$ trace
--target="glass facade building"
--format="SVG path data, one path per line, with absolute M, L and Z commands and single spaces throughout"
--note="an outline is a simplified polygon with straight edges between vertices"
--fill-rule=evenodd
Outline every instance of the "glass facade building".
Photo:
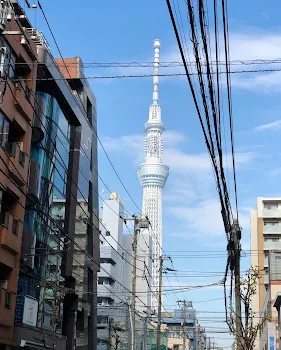
M 43 82 L 38 82 L 37 86 L 31 150 L 30 155 L 29 186 L 25 212 L 20 279 L 19 277 L 16 311 L 16 323 L 23 324 L 25 300 L 30 297 L 38 303 L 36 327 L 49 332 L 48 344 L 52 346 L 54 341 L 51 335 L 55 333 L 55 337 L 61 336 L 66 342 L 66 348 L 95 349 L 96 336 L 97 274 L 99 267 L 99 232 L 97 150 L 95 97 L 86 81 L 82 79 L 73 85 L 59 79 L 60 87 L 54 79 L 53 87 Z M 46 63 L 44 74 L 49 67 L 56 67 L 53 60 L 53 65 Z M 57 67 L 57 72 L 51 72 L 55 76 L 62 75 Z M 49 56 L 43 59 L 53 59 Z
M 37 200 L 33 201 L 26 207 L 24 225 L 25 232 L 32 232 L 35 237 L 35 244 L 32 252 L 34 256 L 32 267 L 21 274 L 19 279 L 16 314 L 16 319 L 21 322 L 22 318 L 24 296 L 31 296 L 40 302 L 40 297 L 42 297 L 42 291 L 38 282 L 55 276 L 57 261 L 55 257 L 56 253 L 60 256 L 60 248 L 64 238 L 62 233 L 64 225 L 64 211 L 56 213 L 52 210 L 54 199 L 60 198 L 65 200 L 67 191 L 67 180 L 70 145 L 70 126 L 54 97 L 46 93 L 38 91 L 36 95 L 42 126 L 44 136 L 43 141 L 31 144 L 30 158 L 31 164 L 37 168 L 37 193 L 34 194 Z M 53 224 L 52 217 L 57 218 L 58 215 L 60 219 L 61 231 Z M 40 315 L 40 324 L 44 327 L 50 328 L 51 325 L 44 322 L 44 315 Z M 49 290 L 45 287 L 45 293 L 50 294 Z

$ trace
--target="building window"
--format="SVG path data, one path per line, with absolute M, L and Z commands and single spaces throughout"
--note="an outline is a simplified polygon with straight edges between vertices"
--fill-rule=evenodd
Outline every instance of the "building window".
M 52 265 L 54 264 L 50 265 L 50 272 L 51 274 L 55 274 L 56 272 L 56 265 Z
M 6 292 L 5 301 L 5 308 L 9 308 L 9 309 L 11 308 L 12 298 L 12 293 L 10 292 Z
M 108 324 L 108 317 L 104 316 L 97 316 L 97 323 L 99 324 L 103 323 Z
M 277 226 L 278 224 L 278 222 L 269 222 L 265 221 L 264 224 L 264 226 Z
M 0 112 L 0 145 L 5 149 L 9 148 L 8 147 L 8 143 L 9 129 L 9 122 L 3 114 L 3 113 Z
M 93 293 L 94 289 L 94 281 L 93 270 L 90 268 L 88 268 L 88 289 L 89 295 Z
M 91 255 L 92 257 L 93 255 L 93 229 L 92 225 L 87 224 L 86 234 L 87 236 L 87 253 Z
M 274 210 L 278 208 L 278 204 L 276 203 L 269 203 L 271 204 L 264 203 L 264 209 L 269 210 Z
M 88 97 L 87 98 L 87 117 L 91 125 L 92 125 L 92 113 L 93 115 L 92 110 L 93 108 L 91 103 Z
M 84 332 L 84 309 L 80 310 L 82 311 L 77 311 L 77 318 L 76 325 L 76 329 L 82 332 Z
M 14 218 L 13 220 L 12 233 L 16 235 L 18 235 L 19 227 L 19 220 L 18 220 Z

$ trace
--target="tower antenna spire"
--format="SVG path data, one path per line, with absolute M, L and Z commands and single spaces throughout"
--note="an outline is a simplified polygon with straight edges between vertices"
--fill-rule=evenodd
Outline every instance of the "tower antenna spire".
M 159 76 L 159 64 L 160 50 L 161 42 L 159 39 L 155 39 L 154 42 L 154 67 L 153 86 L 153 104 L 156 105 L 158 104 L 158 96 Z

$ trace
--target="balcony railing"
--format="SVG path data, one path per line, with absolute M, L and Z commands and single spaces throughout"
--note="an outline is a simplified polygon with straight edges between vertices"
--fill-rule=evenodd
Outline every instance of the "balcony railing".
M 108 263 L 105 263 L 101 264 L 101 266 L 102 268 L 98 274 L 99 277 L 108 277 L 110 275 L 114 277 L 115 277 L 116 273 L 116 267 Z
M 268 241 L 264 242 L 264 250 L 281 250 L 281 242 L 277 242 Z
M 112 285 L 108 284 L 98 284 L 98 292 L 101 296 L 105 297 L 107 296 L 111 296 L 114 291 L 114 287 Z
M 35 28 L 26 28 L 26 30 L 29 34 L 31 38 L 35 43 L 37 45 L 44 46 L 50 53 L 50 46 L 47 41 L 42 32 L 41 32 Z
M 277 208 L 278 209 L 264 209 L 262 213 L 263 215 L 263 217 L 269 217 L 274 218 L 281 217 L 281 209 Z
M 281 233 L 281 225 L 264 225 L 263 232 L 266 233 Z

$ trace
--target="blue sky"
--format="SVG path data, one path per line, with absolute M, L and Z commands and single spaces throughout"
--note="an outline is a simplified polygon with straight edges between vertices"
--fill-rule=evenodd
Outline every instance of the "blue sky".
M 160 80 L 159 100 L 162 106 L 162 117 L 166 127 L 164 138 L 164 158 L 170 169 L 170 176 L 163 194 L 163 239 L 165 252 L 171 255 L 176 269 L 195 272 L 189 277 L 177 277 L 181 285 L 203 285 L 220 280 L 225 267 L 226 256 L 225 252 L 226 240 L 222 227 L 217 195 L 208 156 L 186 79 L 182 77 L 165 77 Z M 153 57 L 153 39 L 158 38 L 162 41 L 160 60 L 164 61 L 179 60 L 179 55 L 165 0 L 135 2 L 127 0 L 116 2 L 86 0 L 79 2 L 73 0 L 53 2 L 42 0 L 42 4 L 64 57 L 81 56 L 84 62 L 110 62 L 151 61 Z M 240 222 L 243 228 L 243 247 L 246 252 L 242 260 L 242 270 L 247 269 L 249 262 L 249 210 L 255 208 L 257 196 L 280 196 L 281 155 L 280 144 L 281 121 L 280 114 L 281 72 L 269 72 L 267 73 L 237 74 L 232 77 L 234 126 L 235 136 Z M 152 96 L 152 78 L 143 79 L 89 80 L 97 99 L 98 132 L 109 155 L 130 193 L 140 207 L 142 202 L 142 192 L 135 169 L 143 157 L 144 135 L 143 128 L 148 116 L 148 111 Z M 272 0 L 268 7 L 263 0 L 254 1 L 229 1 L 230 56 L 232 60 L 238 59 L 249 60 L 260 58 L 273 59 L 281 57 L 280 1 Z M 185 293 L 185 298 L 193 301 L 201 323 L 220 345 L 231 346 L 230 337 L 226 334 L 214 334 L 214 327 L 227 328 L 222 322 L 224 307 L 222 287 L 202 289 Z M 126 208 L 132 213 L 137 211 L 114 174 L 102 151 L 99 152 L 99 173 L 111 190 L 120 193 Z M 150 69 L 98 69 L 90 68 L 85 71 L 86 76 L 152 73 Z M 46 36 L 56 56 L 57 51 L 39 10 L 29 10 L 30 18 Z M 183 298 L 182 292 L 165 298 L 167 308 L 171 309 L 177 298 Z M 233 190 L 231 164 L 228 156 L 230 186 Z M 163 68 L 160 73 L 180 72 L 179 70 Z M 173 276 L 168 280 L 173 286 L 179 283 Z M 268 68 L 281 68 L 277 63 Z M 266 68 L 262 65 L 245 68 Z M 163 284 L 169 288 L 166 278 Z M 209 272 L 219 272 L 210 276 Z M 228 134 L 225 141 L 228 145 Z

